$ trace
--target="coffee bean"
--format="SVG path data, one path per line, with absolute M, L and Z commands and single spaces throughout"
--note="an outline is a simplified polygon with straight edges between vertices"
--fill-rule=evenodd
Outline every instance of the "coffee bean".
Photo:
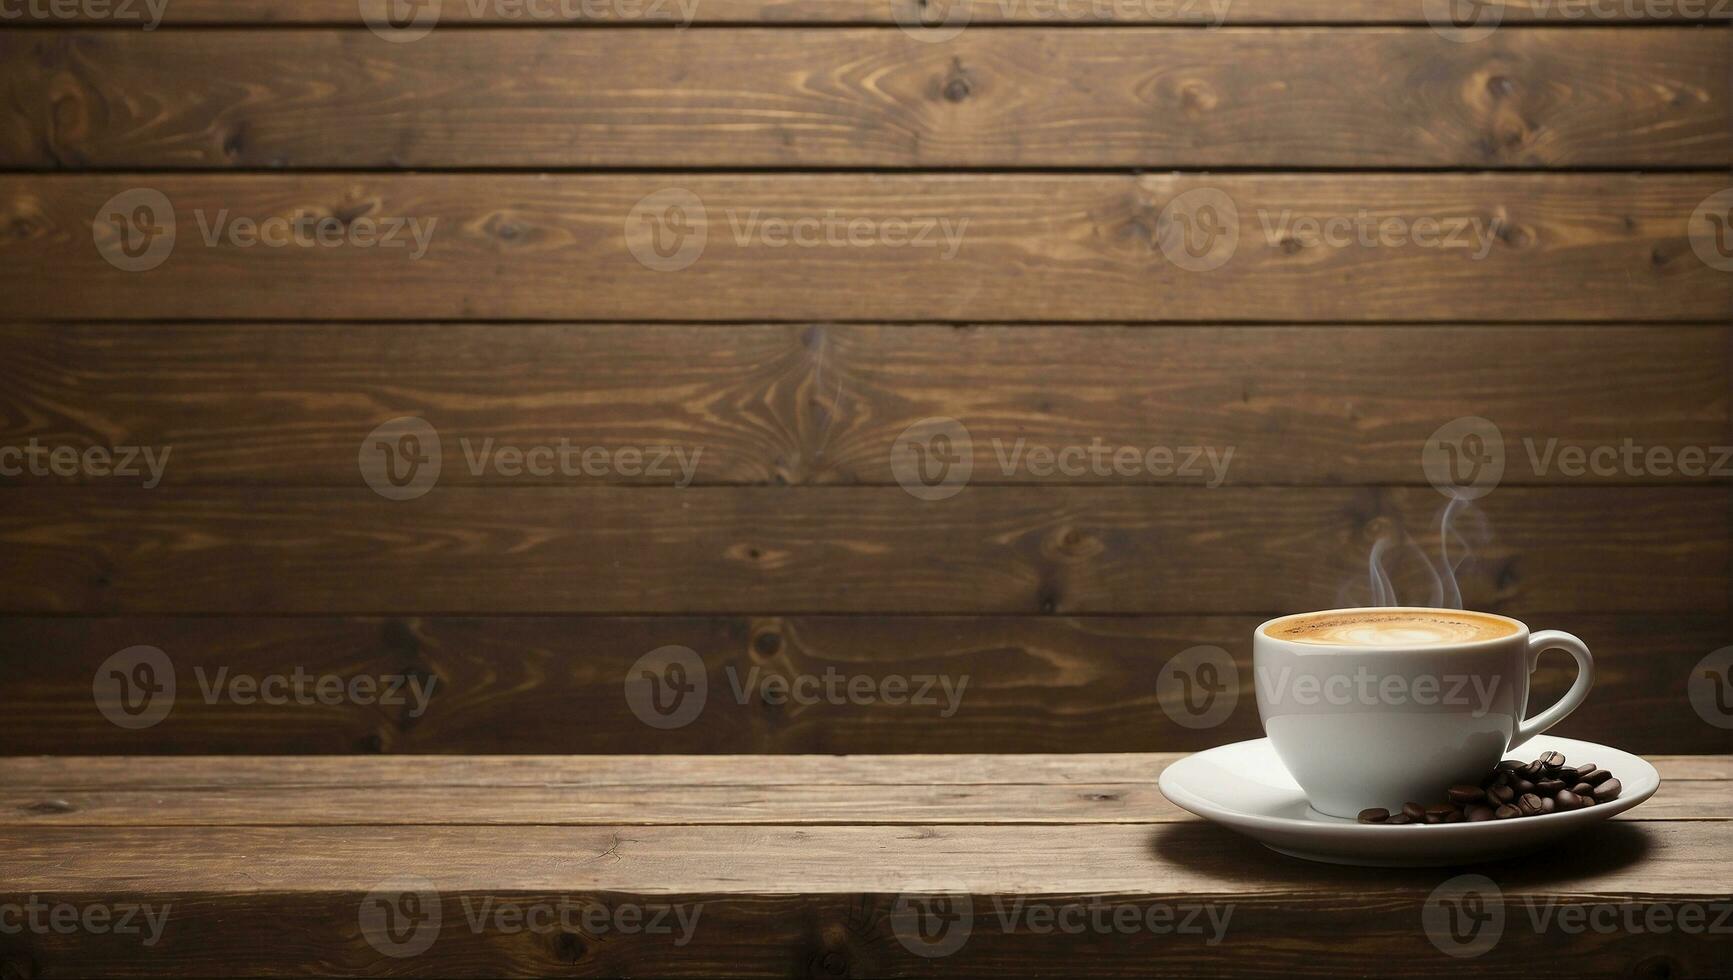
M 1610 778 L 1595 787 L 1592 795 L 1597 802 L 1607 802 L 1618 798 L 1622 790 L 1622 785 L 1617 778 Z
M 1535 788 L 1536 784 L 1530 780 L 1525 778 L 1517 781 L 1515 785 L 1518 794 L 1531 793 Z
M 1566 757 L 1563 754 L 1556 751 L 1550 751 L 1543 754 L 1538 761 L 1549 767 L 1555 768 L 1562 767 L 1566 761 Z
M 1537 792 L 1543 795 L 1553 795 L 1566 788 L 1566 784 L 1562 781 L 1558 779 L 1547 779 L 1539 781 L 1534 785 Z
M 1496 768 L 1500 771 L 1509 772 L 1513 772 L 1524 768 L 1526 764 L 1517 760 L 1504 760 L 1499 762 Z
M 1412 823 L 1411 818 L 1404 813 L 1397 813 L 1391 815 L 1386 822 L 1391 825 L 1402 825 Z
M 1389 819 L 1390 815 L 1389 810 L 1382 808 L 1368 808 L 1359 812 L 1357 820 L 1361 823 L 1382 823 Z
M 1496 802 L 1502 804 L 1513 803 L 1517 796 L 1515 789 L 1507 785 L 1501 785 L 1493 788 L 1489 793 L 1490 798 Z
M 1468 822 L 1480 822 L 1493 819 L 1495 815 L 1494 807 L 1483 804 L 1475 804 L 1468 807 L 1465 815 Z
M 1519 798 L 1517 806 L 1522 815 L 1527 816 L 1539 815 L 1543 810 L 1541 798 L 1532 793 L 1525 793 Z
M 1409 802 L 1402 805 L 1402 814 L 1412 821 L 1419 821 L 1424 819 L 1425 815 L 1425 808 L 1417 803 Z
M 1553 813 L 1557 808 L 1557 802 L 1551 797 L 1542 797 L 1540 801 L 1543 813 Z
M 1571 791 L 1579 795 L 1585 795 L 1591 793 L 1593 789 L 1591 785 L 1585 782 L 1579 782 L 1571 787 Z
M 1593 763 L 1587 763 L 1572 768 L 1568 771 L 1574 775 L 1576 781 L 1580 781 L 1590 773 L 1594 772 L 1598 767 Z
M 1509 804 L 1502 804 L 1494 812 L 1495 819 L 1507 819 L 1519 816 L 1520 812 L 1518 808 Z
M 1450 787 L 1447 794 L 1453 803 L 1471 803 L 1483 799 L 1485 795 L 1484 791 L 1478 787 L 1463 784 Z
M 1520 772 L 1524 778 L 1532 781 L 1543 777 L 1545 770 L 1544 764 L 1538 760 L 1525 765 Z
M 1582 778 L 1582 781 L 1593 785 L 1597 785 L 1609 779 L 1612 775 L 1608 770 L 1602 769 L 1596 769 Z
M 1427 823 L 1435 823 L 1444 822 L 1450 814 L 1456 812 L 1456 808 L 1450 804 L 1434 804 L 1426 807 L 1424 812 Z
M 1559 808 L 1566 810 L 1576 809 L 1579 805 L 1579 799 L 1577 795 L 1570 790 L 1560 790 L 1554 797 Z
M 1444 817 L 1443 822 L 1447 824 L 1464 822 L 1465 818 L 1463 812 L 1459 810 L 1452 810 L 1448 815 Z

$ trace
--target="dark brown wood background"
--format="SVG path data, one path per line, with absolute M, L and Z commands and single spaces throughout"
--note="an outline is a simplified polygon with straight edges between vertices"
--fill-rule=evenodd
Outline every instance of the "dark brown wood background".
M 1256 734 L 1248 634 L 1267 615 L 1337 605 L 1381 533 L 1403 526 L 1429 549 L 1440 497 L 1419 465 L 1428 434 L 1461 415 L 1492 418 L 1512 442 L 1505 483 L 1478 504 L 1492 531 L 1464 575 L 1466 603 L 1583 635 L 1602 667 L 1595 695 L 1560 731 L 1649 752 L 1733 752 L 1684 697 L 1693 665 L 1733 639 L 1733 492 L 1726 477 L 1537 474 L 1522 464 L 1524 437 L 1571 446 L 1717 447 L 1733 444 L 1733 279 L 1692 254 L 1686 218 L 1733 179 L 1733 35 L 1723 15 L 1651 10 L 1608 22 L 1569 2 L 1509 6 L 1491 36 L 1464 43 L 1431 28 L 1418 0 L 1235 0 L 1216 29 L 1206 4 L 1101 4 L 1083 21 L 1043 15 L 1045 4 L 908 0 L 699 0 L 690 26 L 591 5 L 600 22 L 527 22 L 451 0 L 431 36 L 390 44 L 361 23 L 355 0 L 173 0 L 156 31 L 115 23 L 7 22 L 0 35 L 0 445 L 172 446 L 164 483 L 0 476 L 0 752 L 27 753 L 1055 752 L 1184 750 Z M 471 476 L 455 440 L 702 448 L 692 487 L 652 479 Z M 998 476 L 990 445 L 1023 438 L 1035 445 L 1233 446 L 1227 481 Z M 193 673 L 407 674 L 439 682 L 430 708 L 205 704 Z M 969 677 L 955 715 L 894 705 L 735 703 L 722 673 L 760 671 Z M 205 247 L 193 216 L 437 218 L 425 256 L 385 250 Z M 960 249 L 780 248 L 733 239 L 725 217 L 761 214 L 968 218 Z M 1499 228 L 1483 259 L 1450 249 L 1323 247 L 1267 235 L 1257 215 L 1471 218 Z M 447 440 L 441 482 L 417 501 L 386 501 L 362 482 L 356 454 L 370 429 L 404 414 L 427 418 Z M 699 650 L 711 674 L 711 703 L 691 726 L 663 732 L 639 723 L 622 695 L 628 665 L 668 643 Z M 962 419 L 974 435 L 977 481 L 948 501 L 915 500 L 893 478 L 892 445 L 908 424 L 936 415 Z M 91 697 L 98 664 L 138 643 L 162 648 L 176 664 L 180 695 L 166 721 L 136 732 L 106 722 Z M 164 266 L 129 274 L 103 260 L 90 231 L 102 203 L 132 187 L 159 190 L 175 204 L 180 240 Z M 1221 645 L 1240 666 L 1241 702 L 1220 728 L 1191 730 L 1163 713 L 1157 676 L 1169 657 L 1197 644 Z M 636 201 L 677 186 L 708 206 L 710 240 L 696 265 L 661 273 L 634 260 L 623 231 Z M 1179 270 L 1160 251 L 1167 202 L 1205 186 L 1236 200 L 1243 232 L 1233 261 L 1210 273 Z M 900 27 L 950 13 L 970 26 L 945 41 Z M 1548 661 L 1537 697 L 1552 697 L 1569 678 Z

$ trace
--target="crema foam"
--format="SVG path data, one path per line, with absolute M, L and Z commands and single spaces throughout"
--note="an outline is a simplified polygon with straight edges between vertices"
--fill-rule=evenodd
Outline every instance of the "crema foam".
M 1357 647 L 1407 647 L 1444 645 L 1489 640 L 1516 634 L 1517 626 L 1502 619 L 1467 612 L 1441 611 L 1394 611 L 1342 612 L 1305 616 L 1276 624 L 1266 631 L 1272 637 L 1295 642 L 1323 645 Z

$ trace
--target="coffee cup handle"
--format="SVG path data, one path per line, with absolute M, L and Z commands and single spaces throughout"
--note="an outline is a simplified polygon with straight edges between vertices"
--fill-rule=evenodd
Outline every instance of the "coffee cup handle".
M 1561 650 L 1570 654 L 1577 664 L 1577 675 L 1570 689 L 1554 704 L 1537 715 L 1518 724 L 1515 737 L 1509 748 L 1513 749 L 1551 728 L 1570 714 L 1585 700 L 1594 680 L 1594 665 L 1589 649 L 1580 639 L 1568 633 L 1554 630 L 1545 630 L 1532 634 L 1528 642 L 1528 667 L 1530 674 L 1537 668 L 1540 654 L 1552 650 Z

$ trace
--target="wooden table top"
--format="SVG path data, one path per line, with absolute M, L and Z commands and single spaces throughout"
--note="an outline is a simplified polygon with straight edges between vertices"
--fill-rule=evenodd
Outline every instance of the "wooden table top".
M 0 976 L 343 973 L 398 975 L 1230 975 L 1529 975 L 1556 962 L 1576 975 L 1733 976 L 1733 756 L 1654 757 L 1664 782 L 1654 800 L 1529 859 L 1460 869 L 1374 870 L 1313 864 L 1282 856 L 1174 808 L 1155 786 L 1172 754 L 1122 755 L 30 758 L 0 758 Z M 1494 903 L 1466 907 L 1469 944 L 1439 924 L 1456 886 L 1477 888 Z

